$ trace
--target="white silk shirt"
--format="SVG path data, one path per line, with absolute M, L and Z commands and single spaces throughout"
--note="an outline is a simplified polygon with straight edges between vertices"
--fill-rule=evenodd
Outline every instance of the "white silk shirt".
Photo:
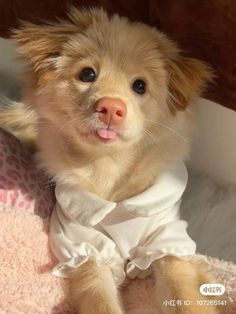
M 70 271 L 78 267 L 89 259 L 95 260 L 98 265 L 107 264 L 111 269 L 117 284 L 121 284 L 127 274 L 131 278 L 137 277 L 145 277 L 149 272 L 152 262 L 166 255 L 170 255 L 186 259 L 190 258 L 195 254 L 196 244 L 186 233 L 187 223 L 179 218 L 179 209 L 181 198 L 187 183 L 187 172 L 183 162 L 174 165 L 157 179 L 155 184 L 140 194 L 117 203 L 103 199 L 78 186 L 60 185 L 56 187 L 56 196 L 57 202 L 52 214 L 50 229 L 50 242 L 52 250 L 59 262 L 52 272 L 57 276 L 66 277 L 70 276 Z

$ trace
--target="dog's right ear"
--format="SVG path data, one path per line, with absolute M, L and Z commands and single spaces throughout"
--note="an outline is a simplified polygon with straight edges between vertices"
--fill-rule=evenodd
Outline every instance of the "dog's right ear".
M 56 73 L 55 69 L 56 69 L 57 62 L 61 55 L 63 50 L 63 46 L 70 38 L 72 36 L 82 32 L 92 24 L 96 24 L 98 28 L 103 19 L 108 19 L 108 15 L 103 9 L 95 8 L 80 10 L 74 7 L 71 7 L 68 13 L 69 20 L 60 20 L 55 23 L 48 23 L 44 25 L 36 25 L 29 22 L 22 22 L 20 27 L 12 31 L 12 40 L 16 43 L 21 59 L 27 62 L 30 68 L 30 72 L 32 71 L 39 84 L 47 82 L 55 77 Z
M 17 49 L 23 59 L 27 62 L 34 72 L 41 74 L 48 71 L 54 67 L 56 57 L 60 56 L 61 51 L 63 43 L 67 40 L 68 37 L 78 31 L 78 27 L 69 22 L 63 21 L 63 23 L 42 25 L 37 25 L 27 22 L 22 22 L 20 28 L 13 30 L 12 38 L 17 45 Z
M 36 25 L 29 22 L 22 22 L 20 27 L 12 31 L 12 38 L 15 42 L 21 55 L 25 61 L 27 61 L 32 68 L 34 72 L 44 72 L 49 70 L 55 66 L 56 57 L 59 57 L 64 43 L 68 40 L 70 36 L 83 31 L 92 24 L 97 24 L 97 28 L 103 19 L 108 19 L 107 13 L 102 9 L 95 8 L 79 10 L 75 7 L 71 7 L 68 13 L 69 21 L 60 20 L 56 23 L 48 23 L 44 25 Z

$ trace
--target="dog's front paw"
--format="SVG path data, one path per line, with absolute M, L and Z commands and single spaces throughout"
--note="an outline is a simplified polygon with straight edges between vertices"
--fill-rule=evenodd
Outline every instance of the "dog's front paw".
M 204 265 L 196 264 L 191 261 L 182 260 L 177 258 L 169 256 L 155 262 L 154 266 L 154 270 L 156 277 L 156 283 L 158 303 L 160 304 L 162 314 L 220 314 L 219 308 L 215 305 L 213 297 L 206 297 L 200 293 L 200 285 L 203 283 L 212 283 L 214 280 L 207 270 Z

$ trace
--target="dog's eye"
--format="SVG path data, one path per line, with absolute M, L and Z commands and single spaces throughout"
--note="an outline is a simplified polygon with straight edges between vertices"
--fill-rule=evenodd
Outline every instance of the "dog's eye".
M 86 82 L 94 82 L 96 79 L 96 75 L 95 71 L 91 68 L 85 68 L 79 73 L 78 77 L 81 81 Z
M 146 84 L 143 80 L 139 79 L 138 79 L 134 81 L 132 85 L 132 89 L 137 93 L 140 94 L 144 94 L 146 91 Z

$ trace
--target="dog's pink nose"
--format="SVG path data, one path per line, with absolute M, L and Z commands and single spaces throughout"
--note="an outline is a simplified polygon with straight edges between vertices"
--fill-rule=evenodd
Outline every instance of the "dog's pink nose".
M 115 98 L 104 97 L 100 99 L 95 103 L 95 110 L 98 114 L 100 121 L 101 121 L 108 125 L 113 125 L 117 126 L 122 124 L 126 115 L 126 106 L 125 104 L 122 100 Z

